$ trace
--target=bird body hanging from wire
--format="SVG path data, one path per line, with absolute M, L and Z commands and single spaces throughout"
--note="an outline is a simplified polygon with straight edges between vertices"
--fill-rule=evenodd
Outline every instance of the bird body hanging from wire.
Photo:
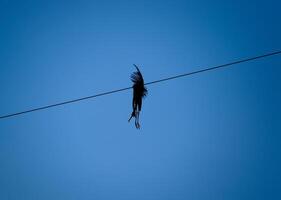
M 129 123 L 133 116 L 135 119 L 135 125 L 138 130 L 140 127 L 139 120 L 139 116 L 142 106 L 142 99 L 147 96 L 148 91 L 144 85 L 144 80 L 142 75 L 138 67 L 134 64 L 135 67 L 137 71 L 132 73 L 131 78 L 132 83 L 133 81 L 133 97 L 132 104 L 133 110 L 129 119 L 128 121 Z

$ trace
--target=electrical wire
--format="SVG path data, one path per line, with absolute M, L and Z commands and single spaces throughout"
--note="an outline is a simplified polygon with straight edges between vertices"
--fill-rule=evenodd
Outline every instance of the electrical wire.
M 149 82 L 145 83 L 145 85 L 149 85 L 153 84 L 170 80 L 179 78 L 196 74 L 221 68 L 223 68 L 242 63 L 263 58 L 268 57 L 275 55 L 281 54 L 281 51 L 277 51 L 273 52 L 257 56 L 244 59 L 237 60 L 229 63 L 224 64 L 206 68 L 199 70 L 178 75 Z M 93 95 L 75 99 L 62 102 L 48 105 L 31 109 L 23 111 L 5 115 L 0 116 L 0 119 L 8 118 L 11 117 L 28 113 L 46 109 L 63 105 L 77 102 L 86 100 L 115 93 L 127 90 L 132 89 L 132 87 L 127 87 L 125 88 L 119 89 L 106 92 Z

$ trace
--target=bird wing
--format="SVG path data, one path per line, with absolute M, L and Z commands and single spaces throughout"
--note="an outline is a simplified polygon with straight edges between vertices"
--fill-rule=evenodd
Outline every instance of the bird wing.
M 141 73 L 138 67 L 134 64 L 135 68 L 136 66 L 137 71 L 132 73 L 131 78 L 132 82 L 136 84 L 136 83 L 143 84 L 144 84 L 144 81 Z

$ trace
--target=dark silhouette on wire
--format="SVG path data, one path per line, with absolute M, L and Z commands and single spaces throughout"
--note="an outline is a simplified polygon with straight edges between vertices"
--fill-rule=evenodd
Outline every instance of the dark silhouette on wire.
M 135 125 L 138 130 L 140 127 L 139 120 L 139 116 L 142 106 L 142 99 L 146 96 L 148 92 L 145 86 L 144 85 L 144 80 L 142 75 L 138 67 L 134 64 L 134 65 L 136 68 L 138 70 L 131 75 L 131 80 L 133 83 L 133 97 L 132 104 L 133 110 L 129 119 L 128 121 L 129 123 L 133 116 L 135 119 Z
M 275 52 L 271 52 L 264 54 L 246 58 L 230 62 L 225 64 L 217 65 L 213 67 L 204 68 L 199 70 L 185 73 L 174 76 L 169 77 L 153 81 L 145 83 L 145 85 L 155 84 L 161 82 L 167 81 L 179 78 L 188 76 L 205 72 L 218 69 L 220 68 L 224 68 L 242 63 L 251 61 L 263 58 L 281 54 L 281 51 L 273 51 Z M 47 109 L 73 103 L 78 102 L 103 96 L 131 89 L 133 87 L 125 87 L 127 88 L 123 88 L 92 95 L 71 100 L 61 102 L 40 107 L 28 109 L 28 110 L 18 112 L 4 115 L 0 116 L 0 119 L 8 118 L 33 112 Z

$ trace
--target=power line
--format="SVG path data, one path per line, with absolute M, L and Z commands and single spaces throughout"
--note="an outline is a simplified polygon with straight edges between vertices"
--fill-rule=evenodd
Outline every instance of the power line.
M 158 80 L 146 83 L 145 85 L 153 84 L 170 80 L 187 76 L 204 72 L 213 70 L 215 69 L 227 67 L 233 65 L 258 59 L 271 56 L 276 55 L 281 53 L 281 51 L 275 51 L 277 52 L 273 52 L 257 56 L 240 60 L 235 61 L 228 63 L 216 66 L 203 69 L 200 70 L 187 73 L 174 76 Z
M 257 56 L 249 58 L 239 60 L 224 64 L 215 66 L 213 67 L 206 68 L 199 70 L 182 74 L 161 79 L 145 83 L 145 85 L 148 85 L 166 81 L 179 78 L 196 74 L 221 68 L 227 67 L 233 65 L 242 63 L 267 57 L 279 54 L 281 54 L 281 51 L 277 51 L 273 52 Z M 133 87 L 128 87 L 120 89 L 119 89 L 93 95 L 75 99 L 58 103 L 31 109 L 19 112 L 1 116 L 0 115 L 0 119 L 2 119 L 15 116 L 24 114 L 37 111 L 46 109 L 67 104 L 74 103 L 76 102 L 94 98 L 111 94 L 131 89 Z

